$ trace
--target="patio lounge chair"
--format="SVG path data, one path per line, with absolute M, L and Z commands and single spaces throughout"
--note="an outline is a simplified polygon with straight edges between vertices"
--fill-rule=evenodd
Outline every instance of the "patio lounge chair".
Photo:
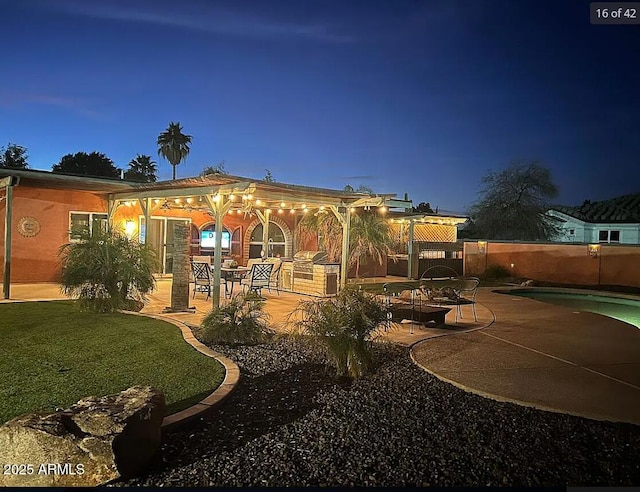
M 241 284 L 245 293 L 248 290 L 255 293 L 261 297 L 262 288 L 269 288 L 272 272 L 275 264 L 271 262 L 264 262 L 262 263 L 253 263 L 247 275 L 241 280 Z

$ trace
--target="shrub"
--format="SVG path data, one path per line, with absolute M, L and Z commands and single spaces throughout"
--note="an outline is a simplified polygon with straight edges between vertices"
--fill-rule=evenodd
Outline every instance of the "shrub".
M 195 334 L 204 344 L 218 344 L 231 345 L 260 343 L 269 339 L 275 333 L 267 326 L 268 316 L 263 310 L 264 301 L 254 293 L 243 294 L 241 293 L 236 295 L 225 304 L 211 310 L 202 321 Z
M 317 299 L 301 301 L 293 314 L 298 318 L 294 320 L 295 325 L 303 332 L 322 342 L 338 376 L 359 377 L 369 372 L 372 365 L 372 350 L 373 335 L 378 326 L 386 320 L 386 310 L 382 302 L 373 295 L 357 288 L 348 286 L 335 297 L 327 299 Z
M 66 244 L 61 247 L 59 252 L 62 262 L 62 290 L 65 294 L 77 297 L 81 309 L 104 313 L 141 306 L 146 299 L 146 295 L 156 286 L 153 271 L 157 264 L 155 252 L 148 246 L 140 243 L 120 231 L 104 231 L 95 229 L 92 234 L 81 231 L 79 241 Z
M 493 279 L 506 278 L 511 276 L 511 272 L 506 268 L 500 265 L 494 264 L 487 267 L 482 275 L 482 278 L 489 279 Z

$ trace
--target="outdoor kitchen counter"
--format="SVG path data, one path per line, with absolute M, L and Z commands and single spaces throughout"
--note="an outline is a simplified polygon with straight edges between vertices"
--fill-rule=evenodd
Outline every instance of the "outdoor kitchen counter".
M 340 263 L 318 263 L 310 265 L 310 271 L 302 274 L 294 270 L 294 261 L 290 260 L 283 260 L 281 271 L 281 284 L 283 289 L 302 294 L 325 297 L 337 294 L 337 290 L 340 270 Z

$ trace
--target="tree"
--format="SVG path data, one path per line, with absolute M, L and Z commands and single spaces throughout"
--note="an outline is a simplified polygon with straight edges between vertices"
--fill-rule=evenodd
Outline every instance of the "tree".
M 0 168 L 27 169 L 28 165 L 27 159 L 28 157 L 26 148 L 15 144 L 10 143 L 5 147 L 0 147 Z
M 412 212 L 430 213 L 434 213 L 434 212 L 429 202 L 422 202 L 417 205 L 418 206 L 412 207 Z
M 550 170 L 535 161 L 514 161 L 502 172 L 491 172 L 481 179 L 483 185 L 479 200 L 470 207 L 469 214 L 472 218 L 476 235 L 486 239 L 537 240 L 550 240 L 557 232 L 557 227 L 546 213 L 550 206 L 548 200 L 557 196 L 558 190 L 552 179 Z
M 228 173 L 225 169 L 226 160 L 222 160 L 215 166 L 208 166 L 204 168 L 200 174 L 200 176 L 205 176 L 211 174 L 228 174 Z
M 62 157 L 59 163 L 52 166 L 53 173 L 68 173 L 92 176 L 119 178 L 121 170 L 114 165 L 113 161 L 101 153 L 95 151 L 89 154 L 82 152 L 78 152 L 75 154 L 68 154 Z
M 271 171 L 268 169 L 266 169 L 266 174 L 263 181 L 271 183 L 275 182 L 275 180 L 272 175 Z
M 138 154 L 136 158 L 130 161 L 128 170 L 124 172 L 124 179 L 127 180 L 143 182 L 157 182 L 157 167 L 155 161 L 151 161 L 151 156 Z
M 372 188 L 366 185 L 362 184 L 356 189 L 354 189 L 354 187 L 349 184 L 347 184 L 343 189 L 344 191 L 349 192 L 363 193 L 374 194 L 374 192 Z
M 359 277 L 360 270 L 360 266 L 372 260 L 381 265 L 387 260 L 387 255 L 392 253 L 393 240 L 390 227 L 387 220 L 374 211 L 363 211 L 357 214 L 353 214 L 351 221 L 349 257 L 349 266 L 355 266 L 356 277 Z
M 170 122 L 168 128 L 158 136 L 157 142 L 158 148 L 158 155 L 169 161 L 173 168 L 173 180 L 176 180 L 176 166 L 185 160 L 190 151 L 190 145 L 192 140 L 192 136 L 183 134 L 180 123 Z

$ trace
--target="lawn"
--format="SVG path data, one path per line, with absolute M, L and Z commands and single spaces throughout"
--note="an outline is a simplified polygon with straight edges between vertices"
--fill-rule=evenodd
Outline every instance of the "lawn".
M 99 396 L 116 393 L 134 385 L 151 385 L 164 391 L 167 404 L 166 414 L 170 414 L 194 404 L 220 385 L 224 377 L 224 368 L 219 362 L 198 352 L 184 341 L 180 330 L 172 324 L 154 319 L 126 314 L 99 314 L 79 312 L 72 301 L 12 303 L 0 305 L 0 424 L 21 414 L 39 411 L 53 411 L 57 407 L 67 407 L 85 396 Z

